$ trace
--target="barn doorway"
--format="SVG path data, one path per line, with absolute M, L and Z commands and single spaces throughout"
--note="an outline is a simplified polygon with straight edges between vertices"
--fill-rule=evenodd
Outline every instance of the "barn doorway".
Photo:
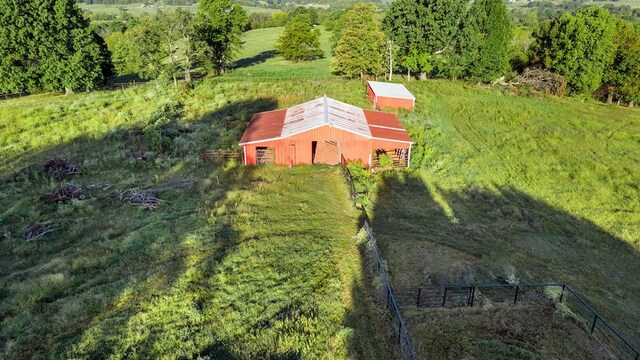
M 257 147 L 256 150 L 256 164 L 260 165 L 265 164 L 270 164 L 274 162 L 275 158 L 275 149 L 272 147 Z
M 312 164 L 319 164 L 336 165 L 340 163 L 340 158 L 341 154 L 340 149 L 338 142 L 334 141 L 312 141 Z

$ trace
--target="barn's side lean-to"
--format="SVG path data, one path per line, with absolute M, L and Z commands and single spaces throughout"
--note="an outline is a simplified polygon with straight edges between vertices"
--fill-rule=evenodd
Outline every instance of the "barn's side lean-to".
M 376 166 L 378 157 L 384 153 L 390 155 L 396 165 L 409 166 L 412 140 L 397 118 L 394 114 L 362 109 L 330 98 L 325 96 L 290 108 L 254 114 L 239 144 L 243 149 L 244 164 L 249 165 L 273 163 L 287 166 L 301 164 L 339 164 L 342 158 L 348 161 L 359 161 L 366 166 Z

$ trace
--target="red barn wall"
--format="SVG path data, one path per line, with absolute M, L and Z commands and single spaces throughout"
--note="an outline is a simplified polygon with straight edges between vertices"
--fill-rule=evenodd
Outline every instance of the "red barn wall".
M 377 96 L 377 103 L 376 108 L 401 108 L 409 110 L 413 109 L 414 105 L 414 100 L 410 99 L 395 98 L 391 97 L 387 97 Z
M 275 150 L 275 164 L 282 165 L 312 164 L 312 141 L 335 141 L 340 143 L 341 152 L 346 159 L 355 161 L 359 160 L 364 164 L 368 164 L 369 160 L 369 155 L 376 149 L 385 149 L 408 148 L 409 144 L 398 142 L 379 140 L 374 140 L 350 132 L 327 126 L 322 127 L 291 136 L 285 139 L 261 142 L 252 144 L 244 145 L 245 150 L 246 162 L 249 165 L 256 164 L 256 147 L 273 147 Z
M 369 84 L 367 84 L 367 89 L 370 100 L 375 104 L 375 95 Z

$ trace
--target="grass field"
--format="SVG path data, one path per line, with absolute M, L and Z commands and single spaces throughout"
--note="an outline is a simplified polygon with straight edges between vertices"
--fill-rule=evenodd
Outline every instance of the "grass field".
M 141 7 L 141 3 L 125 5 L 111 4 L 92 4 L 78 3 L 78 6 L 82 9 L 90 11 L 95 14 L 111 14 L 116 15 L 120 13 L 121 9 L 123 9 L 129 14 L 136 17 L 144 15 L 155 15 L 159 10 L 166 11 L 171 11 L 179 8 L 188 10 L 192 12 L 195 12 L 197 8 L 197 4 L 189 6 L 163 5 L 163 9 L 158 6 L 150 7 Z
M 124 5 L 112 4 L 94 4 L 78 3 L 78 6 L 82 9 L 90 11 L 96 14 L 113 14 L 115 15 L 120 13 L 121 9 L 125 9 L 126 12 L 134 16 L 151 15 L 155 15 L 159 10 L 166 11 L 171 11 L 178 8 L 185 9 L 195 13 L 197 9 L 197 4 L 189 6 L 165 5 L 161 8 L 157 5 L 153 7 L 140 7 L 141 3 Z M 282 11 L 278 9 L 264 8 L 248 6 L 242 6 L 249 14 L 259 12 L 273 13 Z
M 371 107 L 360 81 L 255 79 L 246 81 L 226 75 L 181 92 L 151 84 L 126 90 L 64 96 L 38 95 L 0 102 L 0 179 L 0 226 L 4 232 L 0 247 L 0 350 L 5 358 L 44 357 L 52 351 L 60 357 L 92 357 L 99 353 L 117 357 L 189 357 L 199 355 L 248 357 L 318 357 L 329 350 L 329 357 L 385 358 L 389 343 L 367 293 L 353 237 L 357 231 L 357 217 L 350 209 L 339 171 L 329 168 L 221 168 L 201 165 L 199 150 L 233 147 L 253 112 L 286 107 L 324 95 L 362 107 Z M 412 171 L 389 172 L 361 179 L 370 193 L 361 199 L 367 206 L 395 288 L 454 282 L 557 281 L 571 284 L 637 344 L 640 284 L 632 279 L 639 269 L 640 199 L 638 185 L 640 126 L 640 111 L 570 99 L 517 96 L 446 81 L 409 82 L 408 86 L 418 98 L 415 112 L 398 112 L 414 139 Z M 573 346 L 588 350 L 581 335 L 558 314 L 524 307 L 499 315 L 494 311 L 429 315 L 411 308 L 404 312 L 417 349 L 429 359 L 443 354 L 538 357 L 567 354 Z M 57 182 L 28 172 L 14 180 L 15 171 L 55 156 L 68 157 L 80 165 L 81 173 L 75 177 L 89 199 L 65 204 L 42 205 L 39 198 L 52 192 Z M 164 201 L 156 211 L 143 211 L 118 201 L 117 193 L 129 188 L 158 188 L 177 178 L 196 179 L 195 187 L 166 189 L 159 194 Z M 36 220 L 54 220 L 59 229 L 38 242 L 24 242 L 21 232 Z M 144 161 L 135 160 L 130 152 L 144 149 Z M 160 149 L 147 146 L 160 133 Z M 560 337 L 558 329 L 567 329 L 568 338 Z
M 275 45 L 284 28 L 280 27 L 276 28 L 271 28 L 252 30 L 243 34 L 243 50 L 236 56 L 235 65 L 235 70 L 228 75 L 233 76 L 237 76 L 245 78 L 258 77 L 268 77 L 275 78 L 292 77 L 301 78 L 305 77 L 314 78 L 331 76 L 330 67 L 331 60 L 330 45 L 330 41 L 331 33 L 320 27 L 321 34 L 320 41 L 324 54 L 324 58 L 306 62 L 295 62 L 289 61 L 276 54 Z
M 408 84 L 417 98 L 415 111 L 399 113 L 415 141 L 411 171 L 382 173 L 372 178 L 362 177 L 360 191 L 368 188 L 369 196 L 364 200 L 371 214 L 383 255 L 387 259 L 394 287 L 409 290 L 419 285 L 556 281 L 569 283 L 594 304 L 605 317 L 621 328 L 634 343 L 640 344 L 640 333 L 636 325 L 640 319 L 640 282 L 630 280 L 640 271 L 640 113 L 636 110 L 559 98 L 541 99 L 504 94 L 443 81 L 427 81 Z M 467 326 L 459 326 L 457 332 L 446 332 L 452 344 L 459 337 L 469 337 L 468 329 L 474 329 L 473 321 Z M 426 357 L 440 352 L 422 343 Z M 415 333 L 413 339 L 428 339 L 427 334 Z M 413 312 L 408 314 L 408 324 L 413 322 Z M 421 327 L 422 331 L 435 331 L 433 327 Z
M 338 169 L 326 167 L 258 168 L 203 166 L 199 158 L 200 149 L 234 145 L 252 113 L 290 104 L 292 83 L 254 83 L 206 81 L 187 93 L 150 85 L 120 91 L 79 94 L 71 96 L 38 95 L 0 102 L 0 180 L 0 228 L 3 234 L 0 243 L 0 355 L 3 359 L 46 358 L 288 358 L 383 358 L 392 352 L 380 313 L 370 299 L 356 242 L 358 215 L 350 205 L 345 183 Z M 80 184 L 87 200 L 45 205 L 39 198 L 51 194 L 58 182 L 41 174 L 37 165 L 54 156 L 67 157 L 79 165 L 80 173 L 64 181 Z M 119 201 L 119 193 L 130 188 L 159 189 L 160 207 L 147 211 Z M 37 241 L 25 242 L 22 233 L 33 221 L 54 221 L 55 231 Z M 331 84 L 310 82 L 306 87 L 298 85 L 298 96 L 315 97 L 318 87 Z M 181 179 L 196 182 L 191 186 L 171 186 Z M 14 171 L 29 165 L 37 166 L 16 176 Z M 160 150 L 151 146 L 159 135 Z M 138 149 L 145 160 L 135 160 Z

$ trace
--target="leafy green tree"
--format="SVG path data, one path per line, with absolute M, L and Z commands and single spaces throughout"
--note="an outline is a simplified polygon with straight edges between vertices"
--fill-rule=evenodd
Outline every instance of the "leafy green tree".
M 605 69 L 612 61 L 615 53 L 614 38 L 616 23 L 615 19 L 607 10 L 594 7 L 589 7 L 579 11 L 574 15 L 565 12 L 560 18 L 541 24 L 539 29 L 534 33 L 534 41 L 532 45 L 533 59 L 545 67 L 565 76 L 570 90 L 575 93 L 590 94 L 601 85 Z
M 408 72 L 408 77 L 411 71 L 429 72 L 433 68 L 432 61 L 425 61 L 450 49 L 458 32 L 459 24 L 464 14 L 464 0 L 399 0 L 392 3 L 383 20 L 384 28 L 388 36 L 398 48 L 398 58 Z M 428 66 L 418 65 L 423 64 Z
M 353 78 L 358 76 L 362 78 L 366 75 L 379 75 L 384 73 L 385 62 L 384 57 L 386 38 L 384 34 L 380 29 L 380 22 L 377 16 L 377 9 L 375 5 L 370 3 L 357 3 L 345 14 L 344 23 L 341 33 L 334 50 L 334 58 L 332 64 L 332 70 L 336 73 L 343 74 L 348 77 Z
M 312 60 L 323 56 L 323 52 L 320 46 L 319 38 L 320 34 L 319 30 L 313 28 L 309 22 L 305 21 L 308 16 L 299 16 L 298 19 L 287 24 L 283 33 L 279 39 L 276 48 L 279 54 L 289 60 L 298 61 Z
M 304 19 L 309 22 L 309 26 L 310 25 L 318 24 L 319 16 L 317 10 L 311 7 L 296 6 L 292 11 L 288 13 L 289 22 L 298 21 Z M 301 18 L 300 16 L 304 16 Z
M 143 16 L 139 18 L 134 26 L 125 32 L 125 36 L 123 54 L 126 58 L 127 67 L 134 70 L 142 79 L 159 79 L 166 71 L 163 62 L 167 54 L 163 49 L 162 39 L 158 27 L 157 20 L 148 16 Z
M 202 0 L 199 5 L 198 13 L 196 19 L 196 30 L 198 37 L 206 47 L 206 54 L 210 61 L 208 63 L 213 70 L 219 74 L 224 72 L 234 53 L 241 45 L 240 37 L 247 25 L 248 19 L 246 11 L 239 5 L 232 4 L 230 0 Z
M 94 33 L 89 30 L 89 24 L 73 0 L 0 0 L 0 85 L 0 92 L 34 91 L 39 89 L 52 90 L 66 90 L 67 94 L 74 90 L 95 88 L 109 75 L 108 59 L 109 55 Z
M 632 107 L 634 103 L 640 102 L 640 32 L 633 28 L 633 24 L 618 18 L 614 38 L 615 54 L 613 60 L 607 67 L 604 74 L 603 79 L 608 92 L 608 101 L 612 102 L 613 98 L 617 95 L 619 99 L 629 102 Z
M 473 2 L 462 24 L 462 29 L 459 34 L 458 39 L 462 42 L 458 48 L 458 55 L 461 59 L 460 63 L 465 65 L 465 69 L 462 73 L 466 78 L 485 82 L 497 79 L 505 74 L 509 67 L 509 46 L 513 35 L 511 22 L 507 9 L 503 0 L 478 0 Z

